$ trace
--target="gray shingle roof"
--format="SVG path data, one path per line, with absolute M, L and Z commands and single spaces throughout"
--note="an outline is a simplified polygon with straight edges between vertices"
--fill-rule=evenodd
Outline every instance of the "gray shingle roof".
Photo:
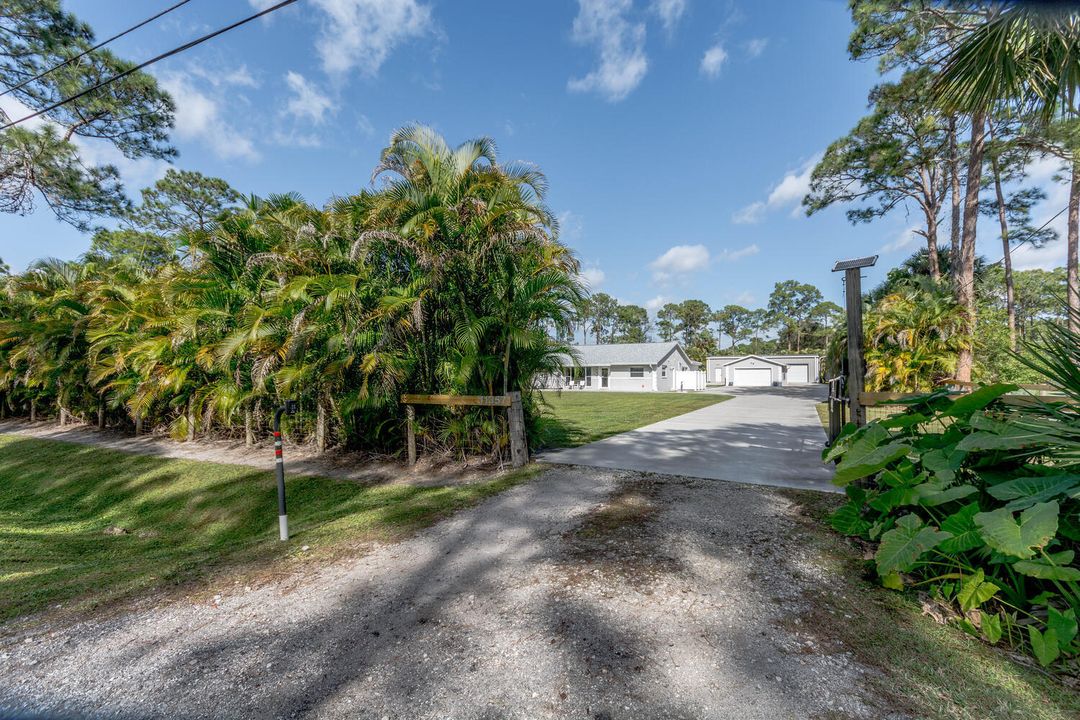
M 579 361 L 582 366 L 636 365 L 656 365 L 677 346 L 679 342 L 670 342 L 587 345 L 578 345 L 572 346 L 578 356 Z M 566 359 L 566 364 L 572 364 Z

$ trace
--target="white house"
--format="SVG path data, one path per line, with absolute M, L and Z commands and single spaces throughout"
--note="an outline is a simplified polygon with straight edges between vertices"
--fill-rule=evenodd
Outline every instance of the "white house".
M 704 390 L 706 385 L 706 377 L 701 363 L 691 360 L 678 342 L 646 343 L 579 345 L 573 347 L 576 358 L 565 357 L 562 376 L 546 378 L 540 382 L 541 387 L 590 390 L 633 391 L 659 391 Z
M 771 386 L 808 384 L 819 382 L 820 376 L 820 357 L 813 355 L 746 355 L 744 356 L 716 356 L 707 358 L 707 373 L 709 382 L 722 385 L 737 386 Z

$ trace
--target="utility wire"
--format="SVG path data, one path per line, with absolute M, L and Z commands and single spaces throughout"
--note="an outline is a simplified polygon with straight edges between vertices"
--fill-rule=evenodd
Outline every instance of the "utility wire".
M 0 93 L 0 97 L 20 89 L 31 83 L 36 81 L 55 71 L 76 61 L 112 42 L 142 27 L 190 2 L 192 0 L 181 0 L 181 1 L 145 20 L 129 28 L 66 60 Z
M 1010 248 L 1010 255 L 1030 240 L 1068 210 L 1068 205 L 1059 211 L 1045 222 L 1038 228 L 1029 232 L 1024 238 L 1013 247 Z M 1006 256 L 1002 256 L 999 260 L 984 266 L 984 269 L 1002 264 Z M 965 289 L 970 285 L 974 284 L 976 277 L 973 278 L 960 287 Z
M 78 93 L 22 118 L 10 122 L 0 127 L 0 131 L 6 130 L 12 127 L 47 113 L 61 106 L 78 99 L 92 92 L 108 85 L 159 61 L 178 54 L 211 39 L 284 7 L 297 2 L 297 0 L 283 0 L 283 1 L 241 20 L 170 50 L 116 75 Z

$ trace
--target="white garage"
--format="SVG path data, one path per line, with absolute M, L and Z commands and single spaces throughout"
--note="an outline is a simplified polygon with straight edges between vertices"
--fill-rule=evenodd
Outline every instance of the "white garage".
M 761 387 L 767 387 L 772 385 L 772 371 L 768 368 L 735 368 L 733 371 L 733 380 L 732 384 L 736 386 Z
M 785 384 L 805 384 L 809 383 L 809 364 L 788 364 L 785 380 Z
M 804 385 L 819 382 L 821 357 L 813 355 L 745 355 L 743 356 L 714 356 L 707 358 L 707 375 L 710 381 L 719 385 L 761 386 Z M 769 382 L 765 380 L 766 368 L 770 375 Z M 744 372 L 748 369 L 757 369 L 758 372 Z

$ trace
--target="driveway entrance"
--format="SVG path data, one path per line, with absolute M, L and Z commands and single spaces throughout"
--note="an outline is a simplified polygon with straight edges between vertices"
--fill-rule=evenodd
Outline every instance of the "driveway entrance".
M 755 388 L 751 387 L 725 387 L 720 392 L 735 396 L 730 400 L 576 448 L 544 452 L 537 458 L 540 462 L 557 463 L 643 471 L 791 488 L 840 492 L 831 482 L 832 468 L 819 460 L 826 438 L 815 405 L 825 399 L 825 386 L 813 385 L 798 387 Z

